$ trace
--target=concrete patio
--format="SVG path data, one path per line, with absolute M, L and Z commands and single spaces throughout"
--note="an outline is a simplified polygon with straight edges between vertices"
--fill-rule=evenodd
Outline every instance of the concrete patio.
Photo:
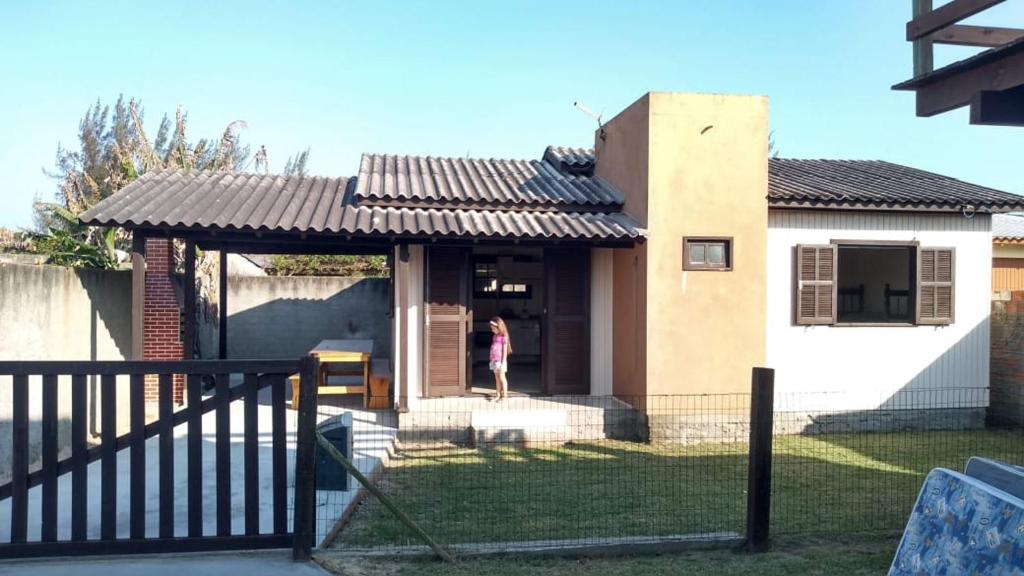
M 177 554 L 172 558 L 152 556 L 122 556 L 64 559 L 0 561 L 0 575 L 35 576 L 63 576 L 70 574 L 85 576 L 132 576 L 145 573 L 149 576 L 179 576 L 183 573 L 193 576 L 219 576 L 227 574 L 244 574 L 248 576 L 322 576 L 329 574 L 314 563 L 297 563 L 292 561 L 289 553 L 281 550 L 243 553 L 234 552 L 228 553 Z

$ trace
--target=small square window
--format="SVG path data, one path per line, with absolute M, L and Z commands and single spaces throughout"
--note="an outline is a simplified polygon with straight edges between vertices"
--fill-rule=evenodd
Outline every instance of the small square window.
M 689 237 L 684 239 L 683 247 L 684 252 L 683 270 L 732 270 L 732 238 L 707 238 Z

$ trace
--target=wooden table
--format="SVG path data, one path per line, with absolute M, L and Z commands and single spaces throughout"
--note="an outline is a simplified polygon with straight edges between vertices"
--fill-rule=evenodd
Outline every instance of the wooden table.
M 318 358 L 321 364 L 320 374 L 318 376 L 318 394 L 352 394 L 359 393 L 363 394 L 363 402 L 364 408 L 368 403 L 370 367 L 373 349 L 373 341 L 366 339 L 352 339 L 348 340 L 322 340 L 309 354 Z M 362 385 L 328 385 L 327 378 L 331 376 L 362 376 Z M 292 383 L 293 396 L 292 401 L 292 408 L 297 409 L 299 401 L 299 380 L 298 376 L 292 376 Z M 362 364 L 361 369 L 332 367 L 331 363 Z

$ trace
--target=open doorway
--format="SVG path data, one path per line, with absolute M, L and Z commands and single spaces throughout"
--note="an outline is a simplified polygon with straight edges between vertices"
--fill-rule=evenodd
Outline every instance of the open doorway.
M 541 394 L 543 390 L 541 355 L 543 350 L 541 334 L 544 317 L 544 262 L 542 249 L 477 247 L 473 249 L 471 256 L 473 333 L 470 339 L 471 377 L 472 392 L 488 394 L 495 391 L 493 374 L 488 367 L 491 336 L 488 320 L 499 315 L 507 325 L 513 350 L 509 358 L 508 382 L 510 394 Z

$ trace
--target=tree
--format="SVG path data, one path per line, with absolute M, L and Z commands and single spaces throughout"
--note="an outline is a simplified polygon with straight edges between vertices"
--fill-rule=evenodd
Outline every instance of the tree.
M 389 277 L 389 269 L 387 257 L 382 255 L 276 255 L 270 258 L 271 267 L 268 271 L 271 275 L 282 276 L 334 276 L 357 277 Z
M 142 104 L 133 99 L 127 101 L 120 95 L 112 110 L 99 100 L 88 108 L 79 124 L 78 149 L 69 149 L 59 145 L 54 170 L 46 172 L 59 182 L 55 202 L 37 202 L 35 206 L 35 241 L 42 251 L 51 255 L 50 262 L 71 265 L 108 267 L 116 265 L 116 248 L 127 249 L 129 235 L 123 231 L 110 232 L 80 225 L 76 216 L 151 170 L 168 169 L 242 171 L 250 162 L 250 147 L 241 144 L 239 134 L 247 125 L 240 119 L 229 123 L 218 138 L 204 138 L 194 141 L 187 137 L 187 113 L 180 106 L 176 111 L 173 123 L 166 114 L 162 119 L 154 139 L 150 140 L 144 128 Z M 286 169 L 304 172 L 309 149 L 290 159 Z M 265 160 L 265 148 L 260 149 Z

